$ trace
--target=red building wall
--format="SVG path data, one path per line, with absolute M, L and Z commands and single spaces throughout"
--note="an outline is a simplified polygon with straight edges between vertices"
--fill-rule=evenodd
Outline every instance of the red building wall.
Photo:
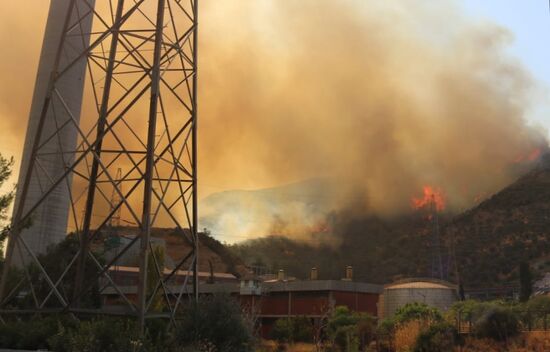
M 291 315 L 302 316 L 320 316 L 324 314 L 330 307 L 329 292 L 317 292 L 313 291 L 311 292 L 292 292 L 291 297 Z

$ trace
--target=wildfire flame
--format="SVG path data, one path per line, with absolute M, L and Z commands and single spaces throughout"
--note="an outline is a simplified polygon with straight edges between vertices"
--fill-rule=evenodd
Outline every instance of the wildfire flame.
M 514 159 L 515 164 L 516 163 L 525 162 L 531 162 L 536 160 L 541 156 L 542 152 L 541 148 L 535 148 L 527 154 L 520 155 Z
M 420 209 L 429 206 L 434 203 L 437 211 L 441 211 L 445 209 L 445 198 L 443 192 L 438 188 L 433 187 L 429 185 L 423 186 L 423 193 L 422 197 L 413 197 L 411 200 L 411 205 L 413 209 Z

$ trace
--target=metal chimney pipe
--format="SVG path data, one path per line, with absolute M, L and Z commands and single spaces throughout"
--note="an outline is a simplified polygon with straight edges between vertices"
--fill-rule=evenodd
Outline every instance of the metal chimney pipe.
M 354 280 L 353 279 L 353 267 L 351 266 L 347 266 L 345 272 L 345 280 L 350 281 Z
M 284 281 L 285 277 L 285 273 L 283 269 L 280 269 L 278 272 L 277 276 L 277 280 L 280 281 Z
M 311 270 L 310 279 L 313 280 L 318 280 L 318 271 L 316 267 L 313 267 Z

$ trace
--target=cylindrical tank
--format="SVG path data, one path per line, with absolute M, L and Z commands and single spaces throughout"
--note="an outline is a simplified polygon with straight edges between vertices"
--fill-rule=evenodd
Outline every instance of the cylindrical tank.
M 67 166 L 73 161 L 77 140 L 77 130 L 72 122 L 65 124 L 72 117 L 79 123 L 87 64 L 85 56 L 57 81 L 56 87 L 63 99 L 64 103 L 54 94 L 52 99 L 41 135 L 41 145 L 32 174 L 26 199 L 24 203 L 24 214 L 41 199 L 46 190 L 65 172 Z M 51 0 L 32 101 L 18 183 L 20 187 L 16 194 L 14 213 L 22 202 L 21 195 L 22 187 L 27 172 L 38 126 L 52 73 L 66 18 L 71 0 Z M 48 246 L 60 242 L 66 236 L 70 202 L 71 178 L 58 186 L 32 214 L 30 227 L 22 231 L 21 235 L 35 254 L 44 253 Z M 71 22 L 71 31 L 65 40 L 60 63 L 60 70 L 79 56 L 89 44 L 92 21 L 89 8 L 82 0 L 76 0 L 78 10 L 73 12 Z M 23 247 L 15 245 L 12 264 L 20 266 L 29 262 L 29 255 Z M 95 0 L 87 0 L 91 7 L 95 5 Z M 60 126 L 64 126 L 56 135 L 55 132 Z M 80 25 L 75 25 L 81 15 Z M 68 106 L 70 114 L 62 105 Z
M 383 293 L 383 318 L 390 317 L 395 313 L 397 309 L 408 303 L 424 303 L 428 305 L 439 309 L 445 312 L 457 299 L 457 287 L 449 282 L 433 279 L 406 279 L 385 286 Z

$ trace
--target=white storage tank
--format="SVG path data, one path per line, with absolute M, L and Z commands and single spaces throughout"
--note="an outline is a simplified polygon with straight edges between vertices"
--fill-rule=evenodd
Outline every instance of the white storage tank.
M 458 295 L 457 290 L 457 286 L 445 281 L 434 279 L 425 279 L 407 279 L 398 281 L 384 286 L 383 297 L 382 302 L 383 308 L 381 313 L 382 317 L 391 317 L 397 309 L 408 303 L 424 303 L 428 305 L 439 309 L 445 311 L 450 308 L 453 303 L 457 301 Z

